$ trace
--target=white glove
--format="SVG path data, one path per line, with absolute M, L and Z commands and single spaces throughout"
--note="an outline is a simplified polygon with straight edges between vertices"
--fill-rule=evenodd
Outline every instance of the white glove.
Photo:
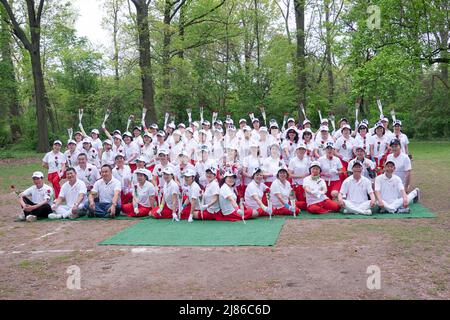
M 244 216 L 244 210 L 240 209 L 238 209 L 237 212 L 239 215 Z
M 139 210 L 137 206 L 135 207 L 134 208 L 134 213 L 137 214 L 139 213 Z
M 159 207 L 158 211 L 157 209 L 157 214 L 160 215 L 161 215 L 161 213 L 163 209 L 162 207 Z
M 102 129 L 106 129 L 105 123 L 102 123 L 101 127 Z
M 205 205 L 201 205 L 200 208 L 201 211 L 205 211 L 208 207 L 208 205 L 204 204 Z

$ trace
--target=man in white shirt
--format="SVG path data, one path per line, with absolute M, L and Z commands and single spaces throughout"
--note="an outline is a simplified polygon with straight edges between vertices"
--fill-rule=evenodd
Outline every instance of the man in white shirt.
M 363 164 L 360 160 L 353 163 L 353 174 L 344 180 L 339 195 L 339 203 L 345 214 L 349 213 L 367 215 L 371 215 L 372 213 L 371 208 L 373 208 L 376 202 L 371 181 L 362 175 L 363 168 Z M 370 200 L 367 199 L 369 195 Z
M 80 155 L 79 153 L 77 160 L 78 164 L 79 165 L 75 167 L 75 169 L 77 173 L 77 178 L 84 182 L 88 191 L 90 191 L 97 180 L 100 179 L 100 174 L 98 168 L 93 165 L 87 162 L 87 157 L 85 153 L 81 153 Z
M 18 219 L 21 221 L 25 221 L 32 222 L 38 219 L 42 219 L 47 218 L 50 213 L 53 213 L 50 205 L 53 200 L 54 195 L 53 190 L 50 186 L 44 184 L 44 177 L 43 172 L 37 171 L 33 173 L 32 177 L 34 185 L 27 189 L 19 195 L 19 202 L 23 210 L 23 212 L 19 215 Z
M 68 181 L 64 183 L 61 189 L 59 196 L 55 201 L 55 202 L 52 206 L 53 213 L 49 214 L 48 219 L 62 219 L 67 218 L 74 219 L 78 217 L 79 210 L 82 210 L 85 204 L 84 203 L 85 197 L 87 193 L 87 188 L 83 181 L 77 179 L 76 170 L 71 167 L 66 170 L 66 177 Z M 62 205 L 65 200 L 66 204 Z
M 114 218 L 120 214 L 120 198 L 121 186 L 120 182 L 112 176 L 112 168 L 108 165 L 101 166 L 101 175 L 102 179 L 96 181 L 89 195 L 88 205 L 87 203 L 83 209 L 88 210 L 88 217 Z M 98 201 L 94 200 L 98 197 Z
M 400 140 L 394 139 L 390 142 L 390 146 L 393 153 L 389 154 L 386 161 L 392 161 L 395 165 L 395 169 L 394 174 L 401 178 L 404 187 L 407 193 L 410 189 L 410 180 L 412 167 L 411 166 L 411 161 L 408 155 L 402 152 L 401 153 Z
M 420 190 L 417 188 L 415 189 L 407 195 L 405 191 L 404 186 L 400 178 L 394 174 L 395 168 L 395 162 L 388 159 L 384 167 L 385 173 L 379 176 L 375 180 L 375 193 L 377 198 L 377 202 L 381 212 L 398 213 L 410 213 L 408 206 L 412 201 L 417 202 L 419 201 Z

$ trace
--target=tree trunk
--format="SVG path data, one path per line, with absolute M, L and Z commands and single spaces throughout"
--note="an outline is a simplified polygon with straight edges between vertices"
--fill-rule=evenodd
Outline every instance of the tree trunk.
M 0 49 L 2 58 L 1 62 L 0 77 L 2 84 L 3 92 L 0 92 L 0 96 L 9 112 L 9 118 L 5 112 L 3 115 L 9 123 L 11 132 L 12 141 L 15 142 L 21 137 L 21 129 L 19 123 L 20 108 L 18 96 L 17 83 L 12 58 L 11 41 L 12 39 L 9 26 L 5 21 L 7 19 L 5 11 L 0 6 L 1 30 Z
M 119 4 L 117 0 L 113 0 L 113 4 L 112 2 L 113 8 L 113 39 L 114 53 L 113 60 L 115 75 L 115 79 L 117 87 L 118 87 L 120 78 L 119 73 L 119 46 L 117 37 L 118 35 L 119 26 L 118 22 Z
M 170 83 L 170 55 L 171 33 L 170 27 L 171 21 L 171 9 L 172 5 L 170 0 L 165 0 L 164 15 L 163 45 L 162 56 L 162 106 L 164 112 L 171 112 Z
M 178 54 L 178 56 L 180 59 L 184 59 L 184 41 L 185 29 L 184 25 L 186 21 L 185 20 L 185 14 L 186 8 L 185 10 L 185 5 L 182 5 L 180 9 L 179 24 L 179 33 L 181 44 L 181 48 Z
M 305 110 L 307 105 L 306 96 L 306 77 L 305 70 L 306 66 L 305 53 L 305 4 L 304 0 L 294 0 L 295 13 L 296 27 L 296 38 L 297 42 L 296 59 L 296 69 L 297 77 L 296 75 L 297 89 L 298 94 L 297 99 L 299 104 L 303 103 Z M 298 109 L 299 118 L 303 117 L 302 116 L 302 112 Z
M 49 143 L 47 117 L 46 94 L 42 70 L 39 45 L 35 45 L 33 49 L 30 53 L 35 93 L 36 112 L 37 118 L 38 138 L 37 152 L 44 152 L 48 151 Z
M 332 55 L 331 50 L 332 40 L 330 20 L 330 0 L 325 0 L 325 10 L 326 32 L 326 59 L 327 63 L 328 85 L 328 100 L 330 108 L 334 107 L 333 106 L 334 90 L 334 80 L 332 60 Z
M 140 55 L 139 63 L 141 71 L 141 78 L 143 101 L 143 107 L 147 109 L 146 122 L 149 123 L 157 122 L 157 119 L 154 101 L 154 84 L 152 74 L 152 70 L 150 46 L 149 24 L 148 20 L 149 6 L 149 2 L 142 0 L 132 0 L 136 8 L 137 27 L 138 31 L 139 45 L 139 57 Z

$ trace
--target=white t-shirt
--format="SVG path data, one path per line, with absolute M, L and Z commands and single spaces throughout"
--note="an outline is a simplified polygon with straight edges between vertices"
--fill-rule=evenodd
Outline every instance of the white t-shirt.
M 155 163 L 155 154 L 154 152 L 156 151 L 155 146 L 153 143 L 148 144 L 150 145 L 146 145 L 144 144 L 141 148 L 141 155 L 143 155 L 145 157 L 147 165 L 151 165 Z
M 314 180 L 313 181 L 312 176 L 307 176 L 303 181 L 303 187 L 305 190 L 306 201 L 308 206 L 317 203 L 321 202 L 327 199 L 328 197 L 324 194 L 322 193 L 326 193 L 327 189 L 326 182 L 321 178 Z M 314 195 L 316 192 L 317 194 L 320 190 L 320 196 L 318 197 Z M 313 194 L 309 193 L 310 192 L 306 192 L 306 188 L 308 188 Z
M 372 143 L 374 146 L 374 157 L 379 159 L 380 158 L 383 156 L 386 151 L 386 150 L 388 147 L 389 142 L 387 137 L 384 134 L 381 138 L 376 135 L 372 136 Z
M 186 152 L 188 153 L 190 161 L 191 160 L 197 160 L 197 153 L 199 146 L 198 147 L 198 142 L 193 138 L 191 139 L 186 141 Z
M 247 139 L 243 138 L 245 139 L 240 140 L 238 145 L 237 145 L 239 148 L 239 159 L 242 161 L 248 156 L 250 155 L 250 144 L 252 141 L 252 139 L 251 138 L 247 140 Z
M 230 195 L 235 201 L 237 200 L 237 196 L 233 190 L 226 184 L 224 183 L 220 189 L 219 196 L 219 202 L 221 210 L 223 215 L 228 215 L 234 212 L 235 210 L 233 206 L 229 200 L 227 199 Z
M 345 137 L 341 135 L 337 140 L 336 143 L 335 147 L 343 158 L 344 161 L 349 162 L 352 158 L 353 160 L 353 148 L 355 145 L 355 139 L 352 137 L 348 138 L 350 139 L 345 139 Z
M 103 147 L 102 141 L 98 138 L 94 140 L 92 140 L 91 144 L 94 149 L 96 149 L 97 153 L 99 153 L 100 149 L 104 148 Z
M 91 164 L 87 163 L 86 165 L 86 169 L 83 170 L 80 166 L 75 167 L 75 169 L 77 173 L 77 179 L 83 181 L 88 188 L 93 186 L 96 181 L 100 179 L 100 174 L 98 168 Z
M 318 151 L 320 157 L 325 155 L 325 149 L 327 142 L 334 142 L 334 141 L 331 135 L 329 133 L 328 136 L 325 140 L 322 136 L 320 132 L 318 132 L 315 138 L 315 141 Z
M 92 147 L 88 150 L 87 150 L 83 148 L 81 152 L 87 155 L 87 159 L 88 163 L 93 165 L 97 167 L 98 168 L 100 168 L 100 162 L 99 155 L 96 149 Z
M 298 144 L 293 141 L 287 139 L 283 141 L 281 145 L 282 151 L 283 160 L 284 160 L 286 164 L 289 164 L 289 162 L 295 155 L 295 150 L 297 145 Z M 286 153 L 286 148 L 288 151 L 288 153 Z
M 412 169 L 411 162 L 408 155 L 404 153 L 400 153 L 398 157 L 395 157 L 394 154 L 389 154 L 386 161 L 393 161 L 395 164 L 395 169 L 394 174 L 398 176 L 402 181 L 404 185 L 406 181 L 406 172 L 411 170 Z
M 62 168 L 62 164 L 66 164 L 66 158 L 64 154 L 60 152 L 56 153 L 56 155 L 53 151 L 49 151 L 44 157 L 42 161 L 47 163 L 49 167 L 48 171 L 49 175 L 51 173 L 59 172 Z
M 138 156 L 140 153 L 140 149 L 138 145 L 135 141 L 132 141 L 132 142 L 123 146 L 124 152 L 124 156 L 126 161 L 129 161 L 128 163 L 130 164 L 134 164 L 136 163 L 136 159 L 132 160 L 131 163 L 129 160 L 134 154 Z
M 125 157 L 125 153 L 124 148 L 122 143 L 120 146 L 116 146 L 115 143 L 112 148 L 113 152 L 117 155 L 119 155 L 119 154 Z
M 248 155 L 250 156 L 245 157 L 243 161 L 243 167 L 247 168 L 247 173 L 249 173 L 251 175 L 256 168 L 261 168 L 262 164 L 259 158 L 257 157 L 253 157 L 252 155 Z M 245 182 L 244 180 L 245 185 L 249 185 L 252 180 L 251 178 L 245 177 Z
M 138 204 L 145 207 L 152 207 L 152 205 L 150 202 L 150 197 L 156 195 L 156 190 L 154 186 L 151 182 L 147 181 L 146 180 L 143 186 L 142 186 L 138 183 L 134 184 L 134 187 L 133 194 L 138 200 Z
M 345 179 L 341 187 L 340 193 L 344 196 L 345 199 L 350 201 L 356 204 L 360 204 L 368 200 L 368 194 L 373 193 L 372 184 L 370 180 L 363 176 L 357 181 L 354 176 L 350 176 Z
M 285 203 L 289 203 L 290 205 L 289 199 L 292 189 L 290 184 L 287 180 L 283 185 L 279 179 L 276 179 L 272 184 L 270 188 L 270 198 L 272 202 L 272 204 L 275 208 L 279 208 L 283 207 Z M 283 204 L 279 201 L 278 197 L 274 196 L 277 194 L 281 194 L 283 200 Z
M 99 197 L 99 202 L 102 203 L 112 203 L 113 198 L 116 191 L 121 191 L 121 188 L 120 181 L 112 177 L 112 178 L 107 184 L 104 179 L 101 179 L 95 182 L 92 191 L 93 193 L 97 193 Z M 120 204 L 120 195 L 118 198 L 118 204 Z
M 177 164 L 178 162 L 178 157 L 184 148 L 185 150 L 185 144 L 180 140 L 179 142 L 175 144 L 175 142 L 169 146 L 169 157 L 172 164 Z
M 259 146 L 260 154 L 259 153 L 260 158 L 264 159 L 270 156 L 270 152 L 269 147 L 273 144 L 277 142 L 273 140 L 275 139 L 274 138 L 270 136 L 270 137 L 268 136 L 265 141 L 259 140 L 258 141 Z
M 253 209 L 258 209 L 259 207 L 258 203 L 254 200 L 253 196 L 256 195 L 261 199 L 263 198 L 264 192 L 267 188 L 267 187 L 264 183 L 260 183 L 259 185 L 254 181 L 252 181 L 247 187 L 245 193 L 245 205 L 250 208 Z
M 199 176 L 199 183 L 203 186 L 205 186 L 207 183 L 206 174 L 205 170 L 208 168 L 213 167 L 217 168 L 217 164 L 216 160 L 209 158 L 205 161 L 207 162 L 199 161 L 197 161 L 195 165 L 195 171 Z
M 307 149 L 306 154 L 311 159 L 314 155 L 313 151 L 316 149 L 317 149 L 317 145 L 315 141 L 311 139 L 309 143 L 307 143 L 304 141 L 303 141 Z
M 280 160 L 282 159 L 274 159 L 270 156 L 263 160 L 262 169 L 264 173 L 270 173 L 274 176 L 268 177 L 266 177 L 265 180 L 267 182 L 273 182 L 276 178 L 277 173 L 280 168 L 286 167 L 284 163 Z
M 366 134 L 366 137 L 364 138 L 360 135 L 358 134 L 355 139 L 356 143 L 355 145 L 361 145 L 365 151 L 366 156 L 367 155 L 370 155 L 370 145 L 374 145 L 373 136 Z
M 45 184 L 43 184 L 43 186 L 39 189 L 34 185 L 25 190 L 22 194 L 24 196 L 30 198 L 31 196 L 31 200 L 34 204 L 38 204 L 44 201 L 47 201 L 50 205 L 54 197 L 53 189 L 49 186 Z
M 362 175 L 367 178 L 370 179 L 369 173 L 367 169 L 369 169 L 374 170 L 376 166 L 375 162 L 371 161 L 370 159 L 364 158 L 363 163 Z M 355 158 L 349 162 L 347 169 L 349 172 L 353 172 L 353 166 L 357 158 Z
M 172 196 L 175 195 L 173 194 L 180 195 L 180 188 L 178 184 L 172 179 L 169 183 L 165 183 L 165 184 L 162 189 L 163 194 L 165 202 L 169 208 L 170 210 L 179 209 L 173 207 L 173 201 Z
M 405 189 L 404 188 L 402 181 L 397 175 L 393 174 L 391 178 L 387 178 L 386 174 L 382 174 L 375 178 L 375 191 L 380 192 L 382 200 L 388 203 L 391 203 L 396 200 L 402 197 L 401 191 Z
M 328 181 L 335 181 L 339 180 L 339 176 L 338 171 L 343 168 L 342 164 L 339 158 L 335 156 L 330 160 L 326 155 L 321 157 L 318 160 L 320 164 L 323 173 L 327 174 L 331 174 L 331 177 L 324 178 Z
M 409 140 L 407 136 L 403 133 L 400 133 L 398 136 L 394 134 L 396 133 L 392 133 L 391 139 L 396 139 L 400 140 L 401 145 L 401 151 L 404 153 L 406 153 L 406 151 L 405 147 L 409 144 Z
M 128 165 L 124 165 L 122 169 L 118 169 L 118 167 L 114 167 L 112 171 L 113 177 L 118 180 L 121 184 L 122 191 L 125 193 L 132 191 L 130 190 L 132 178 L 132 173 L 130 168 Z
M 77 159 L 79 152 L 76 148 L 75 150 L 72 154 L 70 151 L 71 150 L 66 150 L 64 153 L 66 160 L 67 167 L 73 167 L 77 166 Z
M 200 197 L 202 192 L 198 184 L 194 181 L 192 184 L 192 185 L 187 187 L 187 195 L 190 202 L 193 200 L 191 199 L 196 199 L 196 205 L 194 209 L 195 210 L 197 211 L 200 210 Z
M 65 182 L 62 187 L 59 196 L 60 198 L 64 198 L 66 202 L 66 205 L 72 208 L 77 201 L 79 195 L 82 194 L 84 195 L 83 200 L 86 198 L 87 190 L 85 183 L 77 178 L 76 182 L 72 187 L 69 182 L 70 181 Z
M 102 153 L 101 165 L 103 166 L 103 165 L 107 164 L 111 166 L 114 166 L 115 162 L 115 158 L 116 154 L 115 153 L 112 149 L 108 151 L 104 150 Z
M 309 158 L 305 155 L 301 160 L 296 156 L 290 161 L 288 169 L 293 171 L 295 175 L 300 175 L 298 174 L 304 175 L 309 173 L 309 166 L 310 162 Z M 303 183 L 303 178 L 293 178 L 293 182 L 298 185 L 302 185 Z
M 164 166 L 160 163 L 158 164 L 156 164 L 152 172 L 153 178 L 157 178 L 157 182 L 160 188 L 161 188 L 166 184 L 164 178 L 163 180 L 163 175 L 162 171 L 167 167 L 171 167 L 175 173 L 176 169 L 171 163 L 167 163 L 167 164 L 168 165 Z
M 182 169 L 181 170 L 180 165 L 175 166 L 174 171 L 174 176 L 177 178 L 181 185 L 184 185 L 185 183 L 183 175 L 188 169 L 193 170 L 195 173 L 195 168 L 191 163 L 187 163 L 185 167 Z
M 219 195 L 220 191 L 219 183 L 218 183 L 216 179 L 215 179 L 208 183 L 204 191 L 203 202 L 206 206 L 207 205 L 213 201 L 213 197 Z M 211 207 L 206 210 L 210 213 L 215 213 L 219 211 L 220 211 L 220 206 L 219 201 L 216 201 Z
M 213 159 L 214 159 L 217 161 L 223 160 L 224 152 L 224 143 L 223 139 L 224 138 L 220 139 L 213 138 L 212 143 L 212 151 L 211 155 Z

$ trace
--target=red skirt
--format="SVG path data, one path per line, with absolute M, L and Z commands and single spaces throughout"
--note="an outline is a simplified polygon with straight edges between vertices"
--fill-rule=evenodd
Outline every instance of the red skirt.
M 216 214 L 216 220 L 219 221 L 231 221 L 233 222 L 238 221 L 242 221 L 242 216 L 235 211 L 230 214 L 226 215 L 225 215 L 221 212 Z M 252 218 L 253 212 L 253 210 L 251 209 L 245 208 L 244 211 L 244 219 L 246 220 Z
M 157 212 L 159 209 L 159 207 L 156 207 L 152 209 L 151 213 L 154 218 L 159 219 L 171 219 L 172 217 L 172 210 L 165 204 L 160 216 Z
M 134 208 L 132 203 L 127 203 L 129 204 L 122 205 L 121 210 L 126 214 L 131 217 L 140 217 L 149 216 L 151 211 L 152 211 L 152 208 L 148 207 L 145 207 L 139 204 L 138 205 L 138 209 L 139 211 L 137 215 L 134 211 Z

